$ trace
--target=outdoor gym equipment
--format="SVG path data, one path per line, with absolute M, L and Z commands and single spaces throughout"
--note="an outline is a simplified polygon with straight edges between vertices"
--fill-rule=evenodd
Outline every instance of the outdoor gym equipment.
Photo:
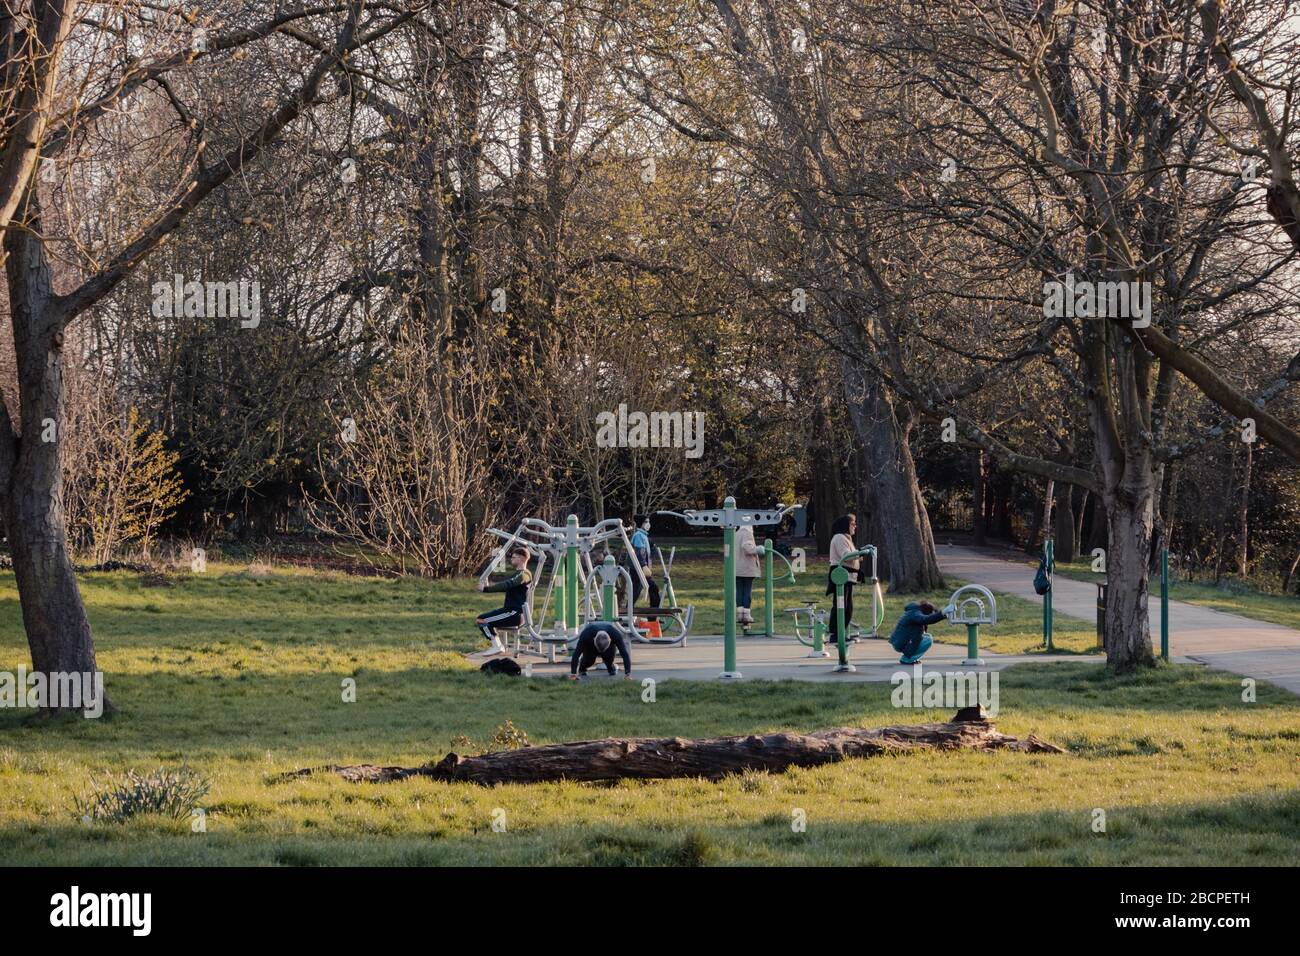
M 616 589 L 620 577 L 626 582 L 627 589 L 625 593 L 630 595 L 633 585 L 631 574 L 627 570 L 616 563 L 612 554 L 606 554 L 605 558 L 586 579 L 584 593 L 585 607 L 592 608 L 591 588 L 599 581 L 602 590 L 600 605 L 602 611 L 601 621 L 618 624 Z M 626 623 L 622 626 L 627 635 L 635 635 L 637 631 L 633 614 L 632 602 L 628 600 L 627 605 L 627 614 Z
M 671 575 L 671 569 L 675 556 L 675 547 L 670 550 L 669 557 L 665 560 L 661 548 L 656 548 L 663 573 L 664 587 L 661 597 L 667 601 L 667 606 L 638 608 L 634 610 L 637 617 L 667 620 L 674 629 L 671 633 L 654 636 L 637 628 L 632 635 L 633 639 L 641 643 L 646 643 L 671 646 L 685 644 L 693 621 L 694 605 L 689 605 L 684 608 L 677 606 Z
M 824 649 L 824 641 L 827 630 L 827 611 L 819 608 L 814 604 L 787 609 L 793 617 L 793 628 L 796 639 L 802 644 L 812 649 L 807 656 L 817 658 L 830 657 L 830 652 Z M 855 636 L 860 629 L 855 630 Z
M 516 655 L 522 652 L 539 654 L 554 663 L 556 645 L 575 643 L 582 626 L 598 619 L 588 583 L 596 572 L 590 555 L 597 545 L 620 540 L 627 554 L 634 554 L 627 532 L 619 518 L 607 519 L 589 527 L 580 526 L 576 515 L 570 515 L 564 526 L 554 526 L 538 518 L 524 518 L 512 533 L 490 528 L 487 533 L 503 539 L 480 578 L 480 584 L 486 584 L 492 569 L 502 562 L 511 547 L 517 545 L 525 546 L 538 563 L 524 608 L 522 628 L 536 646 L 535 650 L 521 648 L 516 631 Z M 535 588 L 542 578 L 548 561 L 553 565 L 540 612 L 534 614 Z M 647 584 L 639 562 L 633 559 L 630 563 L 644 590 Z M 557 599 L 552 628 L 545 628 L 552 595 Z M 598 596 L 599 607 L 604 611 L 606 597 L 603 593 Z
M 848 581 L 849 572 L 843 562 L 869 555 L 871 562 L 871 575 L 865 583 L 871 588 L 872 604 L 872 627 L 869 637 L 876 637 L 884 616 L 884 604 L 877 574 L 877 548 L 873 545 L 867 545 L 862 548 L 848 553 L 831 569 L 830 576 L 835 591 L 834 606 L 837 628 L 838 660 L 833 672 L 855 672 L 856 668 L 848 661 L 847 644 L 847 624 L 845 610 L 845 586 Z
M 995 625 L 997 621 L 995 598 L 989 589 L 981 585 L 971 584 L 957 589 L 952 595 L 949 603 L 954 609 L 948 620 L 953 624 L 964 624 L 967 629 L 967 659 L 963 661 L 963 666 L 981 666 L 985 662 L 979 657 L 978 638 L 978 629 L 981 624 Z
M 778 506 L 767 509 L 737 509 L 734 497 L 727 496 L 722 509 L 674 511 L 661 511 L 657 513 L 678 517 L 691 526 L 719 528 L 723 530 L 724 556 L 723 591 L 724 595 L 724 668 L 719 677 L 723 679 L 738 679 L 743 676 L 737 668 L 736 653 L 735 547 L 735 533 L 741 526 L 763 526 L 779 524 L 792 507 Z
M 786 571 L 780 579 L 792 584 L 796 583 L 793 567 L 785 555 L 775 549 L 771 538 L 765 538 L 763 545 L 764 628 L 757 636 L 776 637 L 774 621 L 774 558 L 779 558 L 786 564 Z M 746 634 L 751 633 L 746 628 Z

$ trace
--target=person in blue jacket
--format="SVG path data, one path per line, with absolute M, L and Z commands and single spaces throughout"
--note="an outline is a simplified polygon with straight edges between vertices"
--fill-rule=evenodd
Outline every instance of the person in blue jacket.
M 649 533 L 651 525 L 649 515 L 635 515 L 634 520 L 636 528 L 630 540 L 633 554 L 628 561 L 628 570 L 632 580 L 632 602 L 634 607 L 641 591 L 641 582 L 631 563 L 634 559 L 640 567 L 648 583 L 653 573 L 651 545 Z
M 904 615 L 898 620 L 889 640 L 890 645 L 902 654 L 900 664 L 915 664 L 933 644 L 933 637 L 925 630 L 929 625 L 948 618 L 954 610 L 953 604 L 937 612 L 932 604 L 924 601 L 906 604 Z

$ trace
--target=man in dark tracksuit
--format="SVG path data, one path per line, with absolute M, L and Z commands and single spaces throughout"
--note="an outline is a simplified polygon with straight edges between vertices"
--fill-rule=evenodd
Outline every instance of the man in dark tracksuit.
M 915 664 L 933 644 L 933 638 L 926 631 L 927 626 L 947 618 L 952 606 L 938 612 L 930 602 L 914 602 L 906 605 L 904 614 L 898 621 L 889 641 L 890 645 L 902 654 L 900 664 Z
M 616 675 L 615 658 L 616 650 L 622 656 L 625 678 L 631 678 L 631 659 L 626 639 L 618 625 L 606 622 L 588 624 L 580 634 L 572 654 L 570 679 L 577 680 L 586 676 L 587 670 L 595 664 L 598 659 L 602 659 L 611 677 Z
M 482 592 L 505 592 L 505 606 L 476 617 L 475 623 L 491 645 L 491 649 L 500 652 L 506 650 L 496 635 L 496 628 L 512 628 L 521 626 L 523 610 L 527 603 L 532 576 L 528 569 L 529 553 L 526 548 L 518 548 L 510 553 L 510 561 L 515 573 L 509 577 L 493 584 L 479 587 Z

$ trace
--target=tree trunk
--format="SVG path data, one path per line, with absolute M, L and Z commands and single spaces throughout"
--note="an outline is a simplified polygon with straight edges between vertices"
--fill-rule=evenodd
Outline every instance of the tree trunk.
M 1249 504 L 1253 459 L 1253 444 L 1245 442 L 1245 453 L 1244 470 L 1238 510 L 1238 522 L 1239 534 L 1237 552 L 1237 571 L 1240 578 L 1244 580 L 1248 573 Z
M 832 524 L 837 517 L 845 511 L 845 505 L 841 481 L 840 457 L 832 439 L 832 425 L 829 412 L 824 403 L 819 403 L 814 415 L 813 429 L 812 492 L 817 552 L 824 555 L 829 552 Z
M 888 566 L 889 588 L 892 592 L 924 592 L 942 589 L 945 583 L 938 567 L 931 527 L 920 490 L 909 442 L 910 422 L 900 420 L 894 405 L 878 381 L 867 381 L 861 366 L 846 360 L 844 387 L 855 434 L 864 448 L 871 471 L 863 476 L 872 502 L 872 527 L 880 527 L 880 537 L 875 541 L 884 565 Z
M 1075 536 L 1076 547 L 1083 551 L 1084 548 L 1084 529 L 1085 519 L 1090 502 L 1091 496 L 1089 489 L 1083 488 L 1079 507 L 1076 513 Z
M 1073 508 L 1073 486 L 1063 483 L 1057 485 L 1054 533 L 1055 546 L 1054 557 L 1058 563 L 1071 563 L 1078 557 L 1077 544 L 1075 536 L 1075 518 Z
M 1109 530 L 1109 550 L 1107 554 L 1107 578 L 1109 583 L 1106 612 L 1107 644 L 1107 662 L 1116 672 L 1123 673 L 1154 664 L 1148 613 L 1148 561 L 1152 543 L 1154 492 L 1148 471 L 1146 482 L 1136 475 L 1134 481 L 1106 494 L 1106 508 Z
M 977 449 L 972 464 L 972 527 L 973 543 L 977 546 L 983 546 L 987 544 L 987 522 L 985 513 L 986 489 L 985 459 L 983 449 Z
M 0 479 L 3 488 L 4 518 L 9 540 L 21 608 L 34 672 L 94 673 L 97 669 L 92 633 L 67 550 L 62 481 L 61 429 L 64 424 L 62 374 L 63 317 L 55 300 L 49 263 L 40 239 L 39 213 L 33 200 L 28 206 L 27 228 L 9 230 L 5 235 L 6 269 L 21 408 L 21 434 L 15 435 L 7 409 L 0 414 L 6 451 L 0 455 Z M 54 441 L 45 441 L 49 422 L 55 423 Z
M 1031 521 L 1023 547 L 1026 554 L 1036 555 L 1040 552 L 1039 541 L 1044 513 L 1041 509 L 1034 508 L 1031 514 Z
M 999 474 L 993 503 L 992 520 L 995 535 L 1015 544 L 1015 536 L 1012 521 L 1011 495 L 1012 491 L 1011 481 L 1004 474 Z
M 449 753 L 441 761 L 412 768 L 365 765 L 303 769 L 289 776 L 305 776 L 322 770 L 336 773 L 353 782 L 390 782 L 418 776 L 484 785 L 570 781 L 594 782 L 633 779 L 701 778 L 714 781 L 745 771 L 781 772 L 793 767 L 817 766 L 845 759 L 934 750 L 1016 751 L 1034 753 L 1065 753 L 1063 749 L 1031 735 L 1023 740 L 1001 734 L 985 719 L 877 728 L 838 728 L 803 734 L 789 732 L 701 739 L 667 738 L 614 738 L 539 746 L 472 756 Z
M 1300 568 L 1300 551 L 1298 551 L 1284 576 L 1281 590 L 1284 595 L 1288 592 L 1291 581 L 1295 578 L 1297 569 Z

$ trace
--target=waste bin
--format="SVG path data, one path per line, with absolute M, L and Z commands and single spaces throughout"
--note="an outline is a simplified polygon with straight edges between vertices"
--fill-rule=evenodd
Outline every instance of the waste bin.
M 1105 621 L 1107 597 L 1107 582 L 1103 581 L 1096 584 L 1098 589 L 1096 619 L 1097 645 L 1105 651 L 1106 647 L 1106 626 Z

